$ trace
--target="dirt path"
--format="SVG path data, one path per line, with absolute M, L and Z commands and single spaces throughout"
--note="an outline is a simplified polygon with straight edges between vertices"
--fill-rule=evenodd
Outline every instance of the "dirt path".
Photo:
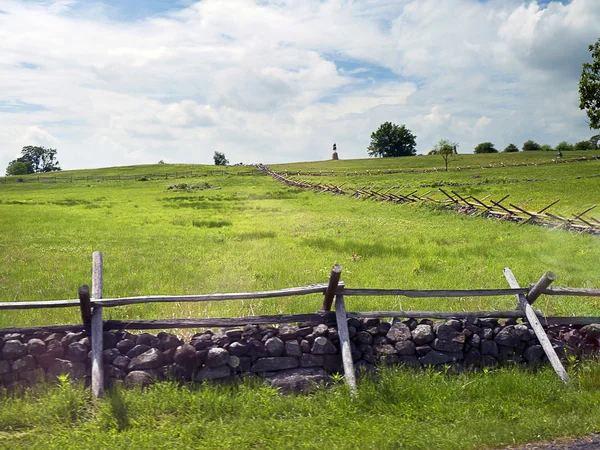
M 577 439 L 563 438 L 565 439 L 559 439 L 549 442 L 543 442 L 531 443 L 520 446 L 510 446 L 502 448 L 501 450 L 600 450 L 600 432 L 586 437 Z

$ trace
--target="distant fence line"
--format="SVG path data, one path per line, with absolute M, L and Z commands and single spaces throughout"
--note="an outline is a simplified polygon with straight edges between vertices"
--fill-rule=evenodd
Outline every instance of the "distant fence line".
M 427 173 L 444 172 L 445 168 L 438 169 L 434 167 L 432 168 L 383 169 L 371 170 L 349 170 L 339 171 L 331 170 L 309 171 L 296 171 L 292 170 L 276 171 L 277 174 L 285 176 L 295 175 L 296 176 L 363 176 L 384 175 L 402 173 Z M 553 164 L 559 164 L 581 162 L 600 160 L 600 156 L 590 156 L 588 157 L 580 157 L 565 159 L 553 159 L 549 161 L 527 162 L 507 164 L 502 163 L 500 164 L 476 165 L 453 167 L 449 167 L 447 171 L 456 171 L 478 169 L 484 169 L 510 167 L 533 166 Z
M 532 305 L 540 295 L 600 296 L 600 289 L 549 288 L 555 278 L 554 272 L 546 272 L 536 283 L 521 289 L 509 267 L 503 270 L 510 288 L 462 290 L 351 289 L 346 288 L 341 279 L 342 267 L 334 264 L 327 283 L 269 291 L 242 293 L 210 294 L 179 296 L 149 296 L 103 299 L 103 256 L 101 252 L 94 252 L 92 260 L 92 291 L 86 286 L 81 286 L 78 291 L 79 300 L 66 300 L 23 302 L 0 302 L 0 310 L 40 309 L 62 307 L 80 307 L 82 324 L 0 329 L 4 333 L 31 333 L 39 330 L 60 331 L 89 330 L 92 349 L 92 392 L 95 397 L 102 396 L 104 388 L 103 353 L 103 334 L 105 330 L 120 329 L 201 328 L 258 324 L 290 323 L 319 320 L 335 320 L 340 340 L 340 348 L 346 381 L 356 394 L 356 384 L 347 318 L 391 317 L 454 318 L 522 318 L 529 323 L 559 378 L 566 383 L 570 380 L 542 325 L 585 324 L 600 322 L 600 317 L 546 317 L 539 311 L 534 311 Z M 315 313 L 299 314 L 287 314 L 226 318 L 196 318 L 145 320 L 103 320 L 103 308 L 155 302 L 196 302 L 275 298 L 310 294 L 323 293 L 323 300 L 320 310 Z M 405 296 L 411 298 L 459 298 L 473 296 L 501 296 L 514 294 L 518 302 L 517 308 L 507 311 L 442 312 L 426 311 L 391 311 L 347 312 L 343 296 Z M 335 299 L 335 313 L 331 311 Z
M 338 185 L 297 180 L 279 174 L 263 166 L 263 171 L 278 181 L 293 187 L 338 195 L 345 195 L 360 199 L 367 199 L 397 203 L 430 203 L 455 207 L 460 213 L 480 213 L 490 217 L 517 222 L 521 225 L 529 223 L 545 224 L 578 231 L 583 231 L 596 234 L 600 234 L 600 220 L 589 216 L 589 212 L 596 208 L 596 203 L 571 217 L 566 217 L 549 212 L 550 208 L 557 204 L 561 199 L 556 200 L 536 211 L 529 211 L 524 208 L 532 199 L 518 205 L 511 203 L 507 206 L 502 204 L 511 195 L 507 195 L 496 201 L 489 199 L 489 195 L 480 199 L 470 195 L 461 195 L 451 189 L 449 193 L 441 187 L 437 190 L 445 196 L 442 200 L 433 198 L 432 191 L 428 191 L 423 194 L 417 195 L 417 189 L 410 192 L 404 192 L 405 186 L 399 189 L 395 186 L 388 188 L 361 187 L 357 188 L 344 186 L 345 183 Z
M 260 171 L 254 170 L 242 172 L 229 172 L 226 170 L 210 170 L 202 172 L 195 172 L 191 171 L 163 173 L 124 175 L 88 176 L 71 176 L 51 175 L 34 175 L 12 176 L 0 177 L 0 183 L 28 183 L 32 182 L 47 183 L 51 183 L 83 181 L 92 181 L 96 182 L 111 181 L 124 181 L 129 180 L 142 181 L 158 179 L 190 178 L 221 175 L 248 176 L 263 175 Z

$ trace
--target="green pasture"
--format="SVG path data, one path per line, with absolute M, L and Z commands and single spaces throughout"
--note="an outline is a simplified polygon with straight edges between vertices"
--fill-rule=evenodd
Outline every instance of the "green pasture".
M 511 267 L 522 285 L 533 282 L 547 269 L 557 272 L 559 285 L 577 287 L 599 287 L 600 279 L 596 265 L 600 255 L 600 241 L 597 237 L 535 226 L 523 226 L 475 217 L 466 217 L 426 206 L 379 203 L 292 189 L 263 175 L 239 176 L 247 167 L 228 167 L 228 174 L 190 178 L 111 181 L 0 184 L 0 301 L 46 300 L 76 298 L 78 285 L 90 283 L 91 253 L 96 250 L 105 252 L 105 298 L 139 295 L 215 293 L 266 290 L 325 282 L 333 264 L 341 263 L 347 287 L 426 289 L 455 289 L 507 287 L 501 269 Z M 233 316 L 258 314 L 312 312 L 320 308 L 319 295 L 305 297 L 235 302 L 160 304 L 107 308 L 108 318 L 135 319 Z M 536 196 L 533 206 L 562 197 L 561 203 L 571 208 L 586 207 L 596 198 L 600 176 L 562 182 L 546 181 L 460 187 L 462 193 L 510 195 L 519 203 Z M 411 300 L 400 297 L 355 297 L 347 299 L 349 310 L 405 309 L 438 310 L 502 309 L 515 307 L 513 297 Z M 78 322 L 77 308 L 5 312 L 0 318 L 0 326 L 35 325 Z M 548 314 L 600 314 L 598 299 L 555 297 L 540 299 L 537 304 Z M 560 166 L 593 176 L 600 162 L 593 161 Z M 170 165 L 140 166 L 138 174 L 176 172 Z M 173 183 L 208 186 L 205 190 L 166 190 Z M 543 179 L 556 166 L 535 166 L 527 169 Z M 114 168 L 87 172 L 94 178 L 116 173 Z M 207 172 L 215 166 L 186 166 L 186 170 Z M 389 182 L 401 185 L 405 176 L 396 173 Z M 446 181 L 457 180 L 463 172 L 448 172 Z M 517 167 L 496 169 L 502 171 L 521 170 Z M 351 183 L 361 177 L 346 177 Z
M 104 252 L 104 297 L 256 291 L 326 282 L 333 264 L 343 265 L 343 279 L 348 287 L 427 289 L 507 288 L 502 269 L 510 266 L 522 286 L 537 280 L 544 271 L 554 270 L 559 286 L 600 288 L 600 239 L 596 236 L 462 215 L 425 205 L 380 203 L 290 188 L 264 175 L 240 176 L 249 167 L 228 167 L 225 174 L 209 173 L 215 167 L 156 165 L 60 173 L 56 182 L 0 182 L 0 302 L 75 298 L 79 285 L 90 283 L 92 251 Z M 574 384 L 564 387 L 549 368 L 533 371 L 510 368 L 473 374 L 447 375 L 432 371 L 392 370 L 359 382 L 359 398 L 352 401 L 342 382 L 307 396 L 282 397 L 273 390 L 246 382 L 238 386 L 179 386 L 165 381 L 143 392 L 116 390 L 103 400 L 92 402 L 87 391 L 65 383 L 0 398 L 0 448 L 167 448 L 354 448 L 359 441 L 362 448 L 477 449 L 569 435 L 583 435 L 599 429 L 600 369 L 596 362 L 568 368 Z M 590 162 L 430 173 L 326 178 L 361 185 L 418 186 L 422 193 L 441 183 L 471 183 L 456 188 L 467 194 L 500 197 L 510 192 L 511 198 L 534 206 L 561 197 L 561 205 L 573 211 L 597 202 L 599 162 Z M 321 295 L 234 302 L 157 304 L 104 309 L 106 318 L 137 319 L 208 317 L 313 312 L 321 307 Z M 408 299 L 401 297 L 346 297 L 348 311 L 399 309 L 454 311 L 467 310 L 513 309 L 515 298 Z M 5 311 L 0 315 L 0 327 L 80 322 L 78 308 L 68 309 Z M 600 315 L 599 298 L 541 297 L 535 305 L 549 315 Z M 347 162 L 363 168 L 389 164 L 414 164 L 432 157 Z M 113 179 L 117 175 L 156 175 L 144 181 Z M 203 190 L 166 190 L 172 184 L 198 185 Z M 518 183 L 474 183 L 518 178 Z M 189 178 L 184 172 L 208 174 Z M 194 330 L 175 330 L 183 336 Z M 516 154 L 515 158 L 538 156 Z

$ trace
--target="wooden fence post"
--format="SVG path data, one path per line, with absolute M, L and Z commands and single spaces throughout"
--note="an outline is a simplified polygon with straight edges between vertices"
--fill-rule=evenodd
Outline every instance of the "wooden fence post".
M 551 283 L 556 279 L 556 275 L 551 271 L 547 271 L 529 291 L 527 295 L 527 301 L 531 306 L 535 302 L 538 297 L 542 294 L 544 290 L 548 288 Z
M 92 312 L 91 308 L 89 288 L 87 285 L 84 285 L 79 288 L 78 293 L 80 302 L 80 306 L 82 322 L 84 326 L 88 326 L 91 324 Z
M 324 295 L 324 298 L 321 310 L 324 311 L 331 311 L 331 308 L 341 275 L 342 271 L 342 267 L 337 264 L 332 267 L 332 270 L 330 276 L 329 283 Z
M 92 379 L 92 393 L 94 398 L 102 398 L 104 391 L 103 347 L 103 330 L 102 307 L 95 306 L 92 313 L 91 324 L 92 367 L 91 373 Z M 103 256 L 101 252 L 97 251 L 93 253 L 92 291 L 92 299 L 101 299 L 103 288 Z
M 350 389 L 352 396 L 357 396 L 357 390 L 355 372 L 352 356 L 350 339 L 347 321 L 347 315 L 345 307 L 344 298 L 342 294 L 336 294 L 335 299 L 335 310 L 337 327 L 340 343 L 340 349 L 344 370 L 345 380 Z
M 523 294 L 516 294 L 519 305 L 525 314 L 527 318 L 550 362 L 555 372 L 563 383 L 568 384 L 570 380 L 568 375 L 556 353 L 547 335 L 533 309 Z M 504 272 L 505 277 L 511 288 L 519 288 L 519 285 L 511 270 L 505 267 Z

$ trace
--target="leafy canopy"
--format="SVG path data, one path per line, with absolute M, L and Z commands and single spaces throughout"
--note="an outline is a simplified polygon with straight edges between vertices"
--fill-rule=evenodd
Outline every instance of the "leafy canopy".
M 453 155 L 457 154 L 457 150 L 458 144 L 447 139 L 440 139 L 440 140 L 429 153 L 431 155 L 439 155 L 443 158 L 445 165 L 445 170 L 448 171 L 448 164 L 451 159 Z
M 529 140 L 524 143 L 522 148 L 524 152 L 527 151 L 540 151 L 541 149 L 541 145 L 536 142 L 532 140 Z
M 225 166 L 229 164 L 229 161 L 226 159 L 225 154 L 217 151 L 215 151 L 213 157 L 215 165 L 220 166 Z
M 367 149 L 369 156 L 380 157 L 388 157 L 411 156 L 416 155 L 416 137 L 404 124 L 400 126 L 389 122 L 384 122 L 376 131 L 371 134 L 371 141 Z
M 511 143 L 503 150 L 504 153 L 519 152 L 519 148 L 515 145 Z
M 595 44 L 588 46 L 588 48 L 592 55 L 592 62 L 583 63 L 581 76 L 579 84 L 580 104 L 579 106 L 581 110 L 585 110 L 588 116 L 590 129 L 600 129 L 600 37 Z
M 490 153 L 498 153 L 498 151 L 491 142 L 482 142 L 475 147 L 474 152 L 475 154 Z
M 574 149 L 573 145 L 569 143 L 566 141 L 562 141 L 556 146 L 555 150 L 561 152 L 567 151 L 571 151 Z
M 16 163 L 24 163 L 27 169 L 27 174 L 36 173 L 44 173 L 62 170 L 61 169 L 58 160 L 56 160 L 56 156 L 57 150 L 38 146 L 25 146 L 22 150 L 22 156 L 10 162 L 7 168 L 7 173 L 16 171 L 21 172 L 23 171 L 23 166 Z
M 31 165 L 27 163 L 15 160 L 10 162 L 6 170 L 6 175 L 10 176 L 21 175 L 25 175 L 31 173 Z

